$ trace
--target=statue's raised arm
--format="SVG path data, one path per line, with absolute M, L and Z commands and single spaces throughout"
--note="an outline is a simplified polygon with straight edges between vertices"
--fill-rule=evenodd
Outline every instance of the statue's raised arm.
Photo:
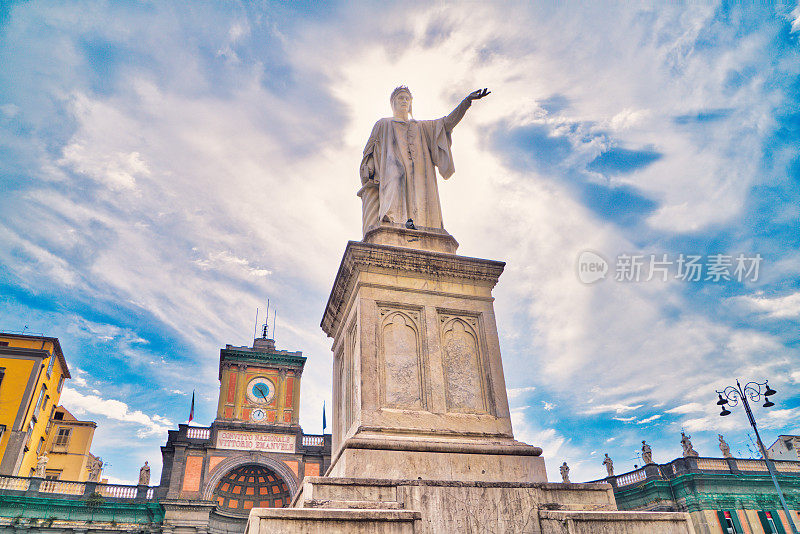
M 409 89 L 402 85 L 393 91 L 390 97 L 393 116 L 377 120 L 365 147 L 360 167 L 361 189 L 358 193 L 363 202 L 363 230 L 365 235 L 370 228 L 385 224 L 396 224 L 411 228 L 443 229 L 441 209 L 436 178 L 436 168 L 443 178 L 448 179 L 455 171 L 451 150 L 451 133 L 474 101 L 485 97 L 491 92 L 486 88 L 473 91 L 448 115 L 439 119 L 418 121 L 413 118 L 412 105 L 413 98 Z

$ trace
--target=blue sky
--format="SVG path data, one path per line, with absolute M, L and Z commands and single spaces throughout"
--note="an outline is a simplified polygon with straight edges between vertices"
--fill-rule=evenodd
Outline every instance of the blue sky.
M 656 461 L 666 462 L 680 454 L 680 430 L 686 429 L 701 454 L 717 455 L 717 432 L 725 435 L 735 453 L 749 456 L 746 418 L 739 410 L 724 420 L 717 416 L 714 390 L 739 378 L 765 380 L 779 391 L 772 410 L 755 410 L 769 443 L 780 433 L 800 433 L 800 150 L 800 6 L 793 2 L 752 5 L 506 4 L 348 3 L 132 2 L 3 3 L 0 18 L 0 330 L 40 332 L 60 338 L 74 376 L 61 399 L 76 415 L 99 422 L 93 451 L 107 460 L 110 480 L 135 482 L 138 466 L 149 459 L 157 479 L 167 430 L 186 420 L 192 390 L 198 391 L 197 421 L 210 424 L 216 407 L 218 350 L 226 344 L 251 344 L 255 309 L 269 297 L 277 312 L 277 345 L 309 356 L 303 382 L 301 422 L 306 432 L 320 432 L 322 401 L 330 401 L 330 345 L 318 325 L 345 242 L 360 237 L 357 168 L 373 121 L 388 114 L 388 95 L 399 83 L 411 86 L 419 118 L 444 116 L 472 89 L 489 86 L 493 94 L 474 105 L 454 133 L 455 176 L 440 186 L 445 226 L 461 243 L 460 253 L 508 262 L 494 295 L 516 438 L 544 447 L 551 480 L 562 460 L 571 464 L 573 481 L 601 477 L 603 453 L 609 452 L 619 473 L 633 468 L 642 438 L 651 443 Z M 617 282 L 613 278 L 618 255 L 740 255 L 762 255 L 758 280 Z M 576 260 L 583 250 L 594 250 L 611 263 L 608 279 L 585 285 L 576 276 Z

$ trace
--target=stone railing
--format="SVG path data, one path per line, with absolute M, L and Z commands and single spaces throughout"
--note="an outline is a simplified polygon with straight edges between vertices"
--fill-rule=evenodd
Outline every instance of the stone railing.
M 85 483 L 55 480 L 43 480 L 39 487 L 39 493 L 50 493 L 68 495 L 83 495 L 85 488 Z
M 188 426 L 186 432 L 186 438 L 191 439 L 208 440 L 211 436 L 211 427 L 194 427 Z
M 87 482 L 52 480 L 47 480 L 35 477 L 22 477 L 0 476 L 0 495 L 23 495 L 27 497 L 66 498 L 73 498 L 86 499 L 97 493 L 104 498 L 119 501 L 128 501 L 139 502 L 155 500 L 155 487 L 98 483 L 94 482 Z
M 725 459 L 715 458 L 697 458 L 697 467 L 699 470 L 718 471 L 730 471 L 730 467 L 728 463 Z
M 748 460 L 736 459 L 735 461 L 737 469 L 741 471 L 753 471 L 760 472 L 758 471 L 769 472 L 765 462 L 762 460 Z
M 303 447 L 324 447 L 324 435 L 303 435 L 302 438 L 302 443 L 301 441 Z
M 28 488 L 30 483 L 30 479 L 28 478 L 5 476 L 0 476 L 0 493 L 4 490 L 17 491 L 26 491 Z
M 97 488 L 98 493 L 105 497 L 121 499 L 132 499 L 136 498 L 138 490 L 138 486 L 118 485 L 100 484 Z
M 777 471 L 784 473 L 800 473 L 800 461 L 783 461 L 777 462 L 773 461 Z
M 638 470 L 621 475 L 617 476 L 616 481 L 618 486 L 623 486 L 633 484 L 645 480 L 647 476 L 645 468 L 640 468 Z
M 764 474 L 769 472 L 764 460 L 756 459 L 689 457 L 680 457 L 666 464 L 650 464 L 633 471 L 595 481 L 596 482 L 607 482 L 616 487 L 629 486 L 645 480 L 656 479 L 671 479 L 685 474 L 692 473 L 737 474 L 743 473 Z M 776 470 L 782 476 L 800 476 L 800 462 L 796 461 L 772 460 Z

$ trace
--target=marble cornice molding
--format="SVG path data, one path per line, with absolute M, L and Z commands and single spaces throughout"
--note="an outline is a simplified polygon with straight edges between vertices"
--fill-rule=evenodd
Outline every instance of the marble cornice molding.
M 408 248 L 349 241 L 343 256 L 321 323 L 321 327 L 329 337 L 334 337 L 335 327 L 338 317 L 354 284 L 358 273 L 362 271 L 382 272 L 380 271 L 405 272 L 426 277 L 434 277 L 456 282 L 463 281 L 494 287 L 503 271 L 505 266 L 504 262 Z

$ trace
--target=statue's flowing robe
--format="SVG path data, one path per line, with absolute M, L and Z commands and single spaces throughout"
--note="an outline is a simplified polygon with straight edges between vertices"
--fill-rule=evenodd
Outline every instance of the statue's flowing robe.
M 361 166 L 362 183 L 366 182 L 371 174 L 379 183 L 379 207 L 376 221 L 365 221 L 365 228 L 380 221 L 404 223 L 411 218 L 417 227 L 443 228 L 441 210 L 435 168 L 445 180 L 454 174 L 454 165 L 451 150 L 451 133 L 470 105 L 470 101 L 465 100 L 449 115 L 439 119 L 418 121 L 413 119 L 406 122 L 396 118 L 383 118 L 376 123 L 365 148 Z

